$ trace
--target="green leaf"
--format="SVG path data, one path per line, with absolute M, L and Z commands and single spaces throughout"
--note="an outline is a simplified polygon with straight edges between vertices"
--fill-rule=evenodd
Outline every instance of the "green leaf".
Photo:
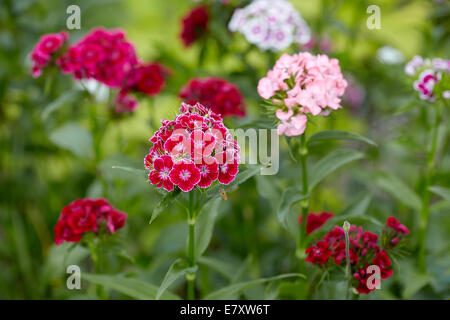
M 82 278 L 90 282 L 110 288 L 133 298 L 143 300 L 154 300 L 158 291 L 158 287 L 143 281 L 136 279 L 110 275 L 99 275 L 86 273 L 82 273 Z M 162 299 L 173 300 L 178 300 L 181 298 L 176 295 L 167 291 L 162 295 Z
M 181 193 L 180 189 L 175 189 L 174 191 L 166 193 L 166 194 L 160 202 L 153 210 L 149 223 L 150 224 L 166 209 L 169 205 L 173 203 L 173 202 Z
M 222 200 L 220 197 L 208 201 L 202 208 L 197 218 L 197 222 L 195 226 L 195 244 L 196 248 L 195 253 L 197 258 L 203 254 L 207 248 L 211 240 L 216 219 L 218 215 L 219 211 L 219 207 Z
M 159 300 L 162 295 L 167 290 L 169 286 L 179 278 L 183 276 L 187 273 L 193 273 L 197 271 L 197 266 L 189 268 L 187 265 L 186 261 L 177 258 L 171 266 L 165 276 L 156 294 L 156 300 Z
M 247 289 L 257 285 L 292 277 L 306 278 L 304 275 L 296 273 L 291 273 L 289 274 L 284 274 L 272 277 L 266 278 L 262 278 L 254 280 L 244 282 L 236 283 L 218 290 L 209 294 L 204 297 L 205 300 L 224 300 L 229 299 L 235 295 Z
M 450 201 L 450 189 L 438 186 L 431 186 L 430 185 L 429 190 L 436 194 L 440 196 L 445 200 Z
M 287 217 L 289 213 L 292 206 L 296 203 L 304 199 L 308 198 L 309 195 L 304 195 L 298 188 L 292 187 L 285 190 L 281 196 L 280 202 L 278 207 L 277 216 L 279 220 L 283 227 L 287 229 Z
M 404 299 L 409 299 L 422 288 L 430 282 L 433 278 L 433 276 L 428 274 L 424 274 L 416 272 L 411 272 L 409 278 L 408 276 L 408 281 L 406 281 L 404 290 L 402 295 Z
M 308 140 L 308 145 L 317 143 L 330 140 L 354 140 L 364 142 L 368 144 L 374 146 L 378 145 L 372 140 L 363 136 L 348 132 L 339 130 L 326 130 L 317 133 L 311 136 Z
M 387 192 L 396 199 L 400 202 L 412 209 L 419 211 L 421 208 L 421 201 L 419 196 L 402 181 L 398 178 L 391 174 L 381 173 L 376 179 L 376 183 L 379 187 Z
M 112 166 L 113 169 L 117 169 L 131 173 L 141 177 L 145 177 L 147 175 L 147 171 L 146 170 L 129 167 L 123 166 Z
M 340 167 L 352 161 L 360 159 L 364 157 L 362 153 L 357 151 L 345 149 L 340 149 L 329 154 L 320 160 L 316 164 L 311 171 L 309 178 L 309 192 L 328 175 Z
M 198 263 L 206 266 L 218 272 L 231 281 L 236 272 L 236 267 L 229 263 L 215 258 L 202 256 L 198 258 Z
M 49 104 L 45 107 L 42 113 L 42 119 L 45 121 L 49 116 L 52 113 L 58 109 L 63 105 L 68 102 L 74 101 L 76 99 L 82 94 L 82 91 L 78 90 L 69 90 L 71 91 L 67 91 L 61 95 L 55 100 Z
M 53 143 L 64 149 L 69 150 L 79 157 L 92 159 L 94 154 L 93 149 L 93 141 L 92 136 L 89 131 L 86 130 L 75 123 L 67 123 L 62 126 L 56 129 L 50 133 L 49 138 Z

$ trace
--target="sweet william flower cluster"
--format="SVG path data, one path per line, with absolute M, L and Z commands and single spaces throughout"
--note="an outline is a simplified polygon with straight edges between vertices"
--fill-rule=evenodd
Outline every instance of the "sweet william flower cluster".
M 303 44 L 309 43 L 310 37 L 310 31 L 308 26 L 299 13 L 288 1 L 282 0 L 255 0 L 247 6 L 243 8 L 236 9 L 231 19 L 228 27 L 231 32 L 239 32 L 244 35 L 248 42 L 255 45 L 263 50 L 269 50 L 277 52 L 287 48 L 294 43 Z
M 70 204 L 62 209 L 59 219 L 54 228 L 55 236 L 55 244 L 59 245 L 64 242 L 77 242 L 81 241 L 83 235 L 89 232 L 93 232 L 97 233 L 101 232 L 102 226 L 106 226 L 106 232 L 112 234 L 123 227 L 127 218 L 126 214 L 117 210 L 105 199 L 97 199 L 95 200 L 87 198 L 85 199 L 79 199 L 74 201 Z
M 409 229 L 398 221 L 395 217 L 388 217 L 386 224 L 387 230 L 384 230 L 380 240 L 377 234 L 367 231 L 363 231 L 362 227 L 358 227 L 351 225 L 349 231 L 349 255 L 354 284 L 359 294 L 367 294 L 374 290 L 367 286 L 368 279 L 370 275 L 366 272 L 369 265 L 377 265 L 380 269 L 381 279 L 386 279 L 393 275 L 392 264 L 387 252 L 397 246 L 405 235 L 409 234 Z M 346 258 L 346 252 L 345 233 L 343 228 L 336 226 L 321 239 L 305 250 L 307 256 L 306 261 L 317 265 L 323 268 L 330 268 L 345 264 Z
M 307 115 L 328 115 L 331 110 L 335 110 L 340 108 L 341 97 L 344 93 L 347 86 L 347 83 L 343 76 L 337 59 L 330 59 L 325 55 L 320 55 L 314 56 L 307 52 L 292 55 L 284 54 L 277 60 L 273 69 L 268 72 L 266 77 L 260 79 L 258 86 L 258 93 L 265 99 L 270 99 L 271 103 L 277 107 L 276 117 L 281 121 L 277 128 L 279 135 L 296 136 L 303 134 L 306 128 L 307 120 Z
M 47 34 L 42 36 L 36 46 L 32 50 L 30 56 L 32 63 L 31 73 L 33 77 L 38 78 L 42 73 L 43 68 L 49 65 L 53 62 L 54 63 L 58 51 L 64 46 L 68 39 L 68 33 L 64 31 L 53 34 Z
M 438 58 L 431 59 L 424 59 L 420 56 L 415 56 L 411 61 L 406 64 L 405 68 L 405 72 L 407 75 L 417 77 L 417 78 L 413 85 L 414 89 L 419 93 L 419 96 L 422 100 L 433 101 L 437 98 L 450 99 L 450 60 L 446 60 Z
M 243 96 L 237 87 L 223 79 L 216 77 L 210 77 L 202 79 L 198 78 L 191 79 L 188 84 L 181 89 L 179 96 L 183 101 L 189 104 L 194 104 L 198 102 L 209 108 L 215 113 L 219 114 L 223 117 L 234 116 L 240 117 L 245 116 L 245 104 Z
M 196 187 L 203 188 L 208 188 L 216 181 L 222 184 L 229 184 L 234 180 L 239 170 L 239 160 L 240 148 L 224 125 L 221 117 L 199 103 L 192 105 L 182 103 L 178 114 L 174 120 L 161 120 L 162 125 L 150 140 L 153 145 L 144 160 L 146 169 L 150 171 L 148 177 L 151 183 L 170 192 L 176 187 L 187 193 Z

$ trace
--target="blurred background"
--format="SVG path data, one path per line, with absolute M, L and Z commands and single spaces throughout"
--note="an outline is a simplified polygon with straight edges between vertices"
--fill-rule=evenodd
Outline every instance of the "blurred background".
M 275 122 L 264 114 L 256 86 L 279 55 L 247 49 L 248 45 L 241 35 L 228 33 L 226 27 L 233 9 L 221 11 L 211 23 L 212 35 L 204 42 L 185 49 L 180 39 L 181 19 L 197 3 L 185 0 L 75 1 L 0 0 L 0 299 L 96 299 L 94 291 L 84 284 L 82 291 L 69 291 L 65 285 L 65 265 L 78 264 L 85 270 L 93 270 L 88 250 L 80 246 L 54 245 L 53 230 L 62 208 L 77 198 L 104 197 L 129 216 L 125 228 L 118 233 L 104 273 L 133 276 L 159 286 L 169 266 L 186 248 L 187 227 L 185 213 L 172 206 L 149 226 L 150 215 L 161 197 L 144 178 L 111 167 L 125 166 L 143 169 L 143 159 L 150 146 L 149 139 L 162 118 L 173 118 L 180 105 L 179 90 L 191 77 L 220 76 L 239 86 L 247 105 L 247 117 L 225 119 L 229 128 L 273 127 Z M 311 163 L 337 146 L 355 148 L 365 153 L 365 158 L 336 171 L 317 188 L 311 203 L 311 212 L 329 211 L 337 215 L 365 199 L 360 221 L 368 230 L 376 231 L 381 227 L 368 223 L 370 219 L 382 221 L 393 214 L 412 230 L 408 255 L 395 262 L 395 275 L 382 283 L 384 287 L 364 299 L 441 299 L 450 297 L 450 204 L 433 198 L 427 244 L 427 274 L 418 274 L 414 261 L 417 215 L 385 177 L 393 174 L 420 193 L 420 169 L 425 162 L 424 149 L 428 120 L 427 111 L 418 104 L 417 94 L 404 72 L 404 65 L 414 56 L 449 58 L 450 7 L 448 1 L 374 1 L 290 0 L 308 23 L 319 44 L 310 50 L 339 58 L 341 69 L 349 83 L 342 110 L 313 124 L 308 134 L 325 129 L 340 129 L 367 136 L 377 142 L 378 148 L 349 141 L 315 146 L 311 151 Z M 281 139 L 280 172 L 274 176 L 256 176 L 243 184 L 222 203 L 218 220 L 205 260 L 200 265 L 198 283 L 200 294 L 219 288 L 232 281 L 245 280 L 293 271 L 296 265 L 294 232 L 300 210 L 296 205 L 289 212 L 290 232 L 281 226 L 276 216 L 281 194 L 286 188 L 300 183 L 300 167 L 290 157 L 285 139 Z M 42 34 L 66 30 L 67 6 L 75 4 L 81 8 L 81 30 L 69 30 L 72 44 L 95 26 L 123 29 L 143 60 L 161 62 L 173 71 L 164 90 L 157 97 L 140 99 L 138 110 L 133 114 L 111 119 L 105 102 L 84 100 L 78 93 L 79 87 L 68 75 L 55 74 L 50 88 L 45 77 L 34 79 L 30 74 L 29 53 Z M 441 139 L 437 185 L 450 186 L 450 159 L 448 139 Z M 278 298 L 299 299 L 307 296 L 301 282 L 278 283 Z M 377 4 L 381 9 L 381 29 L 369 30 L 366 25 L 368 5 Z M 91 136 L 90 111 L 95 107 L 105 131 L 99 142 Z M 238 297 L 262 300 L 267 292 L 255 286 Z M 315 298 L 337 298 L 330 288 L 322 288 Z M 93 160 L 94 147 L 101 148 L 101 158 Z M 69 123 L 77 127 L 75 131 L 60 131 Z M 183 291 L 183 283 L 175 283 L 173 292 Z M 128 299 L 126 295 L 112 292 L 110 297 Z

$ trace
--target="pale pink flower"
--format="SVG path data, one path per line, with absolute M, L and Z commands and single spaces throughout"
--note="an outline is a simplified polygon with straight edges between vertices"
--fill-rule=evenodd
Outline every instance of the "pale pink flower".
M 268 72 L 266 77 L 260 79 L 258 86 L 258 93 L 265 99 L 275 98 L 280 109 L 276 111 L 277 118 L 282 121 L 278 128 L 278 133 L 288 135 L 298 135 L 303 133 L 305 128 L 307 119 L 305 114 L 320 115 L 328 115 L 330 110 L 335 110 L 340 108 L 341 97 L 344 93 L 347 86 L 347 82 L 342 75 L 338 60 L 336 59 L 330 59 L 325 55 L 319 55 L 315 56 L 307 52 L 291 55 L 283 54 L 275 64 L 273 69 Z M 285 111 L 287 106 L 289 111 Z

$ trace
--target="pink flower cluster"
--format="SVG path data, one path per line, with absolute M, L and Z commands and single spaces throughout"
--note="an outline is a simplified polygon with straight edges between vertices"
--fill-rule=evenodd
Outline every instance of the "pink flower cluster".
M 450 60 L 446 60 L 438 58 L 431 59 L 424 59 L 419 56 L 415 56 L 411 61 L 406 64 L 405 69 L 405 73 L 410 76 L 415 76 L 419 73 L 417 80 L 413 84 L 414 89 L 419 92 L 419 97 L 424 100 L 431 101 L 435 101 L 437 97 L 442 96 L 443 99 L 450 99 L 450 88 L 448 87 L 450 72 Z M 448 79 L 443 81 L 444 77 Z
M 95 200 L 87 198 L 88 199 L 78 199 L 62 209 L 59 219 L 54 229 L 55 233 L 55 243 L 58 245 L 65 241 L 70 242 L 80 242 L 83 234 L 92 231 L 96 233 L 100 231 L 100 227 L 105 224 L 107 232 L 114 233 L 125 225 L 125 222 L 127 218 L 126 214 L 117 210 L 111 206 L 107 200 L 103 199 L 99 199 Z
M 108 30 L 101 28 L 95 28 L 75 44 L 60 52 L 54 54 L 69 39 L 66 31 L 58 34 L 50 34 L 43 36 L 32 52 L 31 57 L 33 61 L 32 74 L 36 77 L 40 75 L 43 67 L 47 66 L 51 61 L 57 65 L 64 74 L 72 74 L 76 80 L 93 79 L 111 88 L 119 89 L 115 101 L 115 109 L 118 113 L 135 111 L 138 102 L 128 94 L 132 92 L 141 93 L 152 96 L 160 92 L 165 84 L 165 78 L 170 72 L 164 67 L 157 63 L 144 63 L 138 60 L 133 44 L 126 40 L 125 33 L 121 30 Z
M 369 275 L 366 268 L 370 265 L 377 265 L 380 269 L 382 279 L 386 279 L 393 274 L 392 264 L 387 252 L 398 244 L 401 240 L 403 236 L 409 234 L 408 228 L 402 224 L 394 217 L 389 217 L 386 224 L 388 231 L 383 231 L 381 243 L 385 245 L 381 247 L 377 244 L 379 239 L 378 235 L 368 231 L 364 232 L 362 228 L 351 225 L 349 232 L 349 253 L 351 268 L 357 291 L 361 294 L 367 294 L 374 290 L 367 286 Z M 346 252 L 345 233 L 343 228 L 336 226 L 321 239 L 305 250 L 307 256 L 306 261 L 315 264 L 324 268 L 330 268 L 339 265 L 346 261 Z
M 224 125 L 221 117 L 199 103 L 192 105 L 182 103 L 178 114 L 174 120 L 161 120 L 162 125 L 150 140 L 153 145 L 144 160 L 146 169 L 150 171 L 148 177 L 150 182 L 159 188 L 163 188 L 168 191 L 173 191 L 176 186 L 184 192 L 190 192 L 194 187 L 209 188 L 216 180 L 222 184 L 228 184 L 232 182 L 239 170 L 239 162 L 240 148 Z
M 42 36 L 39 41 L 32 50 L 30 57 L 32 61 L 32 65 L 31 72 L 32 76 L 36 78 L 42 74 L 42 69 L 48 65 L 53 61 L 54 62 L 57 51 L 62 48 L 68 39 L 68 33 L 64 31 L 53 34 L 47 34 Z
M 292 55 L 284 54 L 278 59 L 273 69 L 269 71 L 266 77 L 260 79 L 258 86 L 258 93 L 265 99 L 270 99 L 277 107 L 276 115 L 280 122 L 277 129 L 279 135 L 296 136 L 303 134 L 306 128 L 307 118 L 307 114 L 316 115 L 328 115 L 331 110 L 341 109 L 340 98 L 344 93 L 347 86 L 347 82 L 343 77 L 337 59 L 330 59 L 325 55 L 320 55 L 314 56 L 307 52 Z

